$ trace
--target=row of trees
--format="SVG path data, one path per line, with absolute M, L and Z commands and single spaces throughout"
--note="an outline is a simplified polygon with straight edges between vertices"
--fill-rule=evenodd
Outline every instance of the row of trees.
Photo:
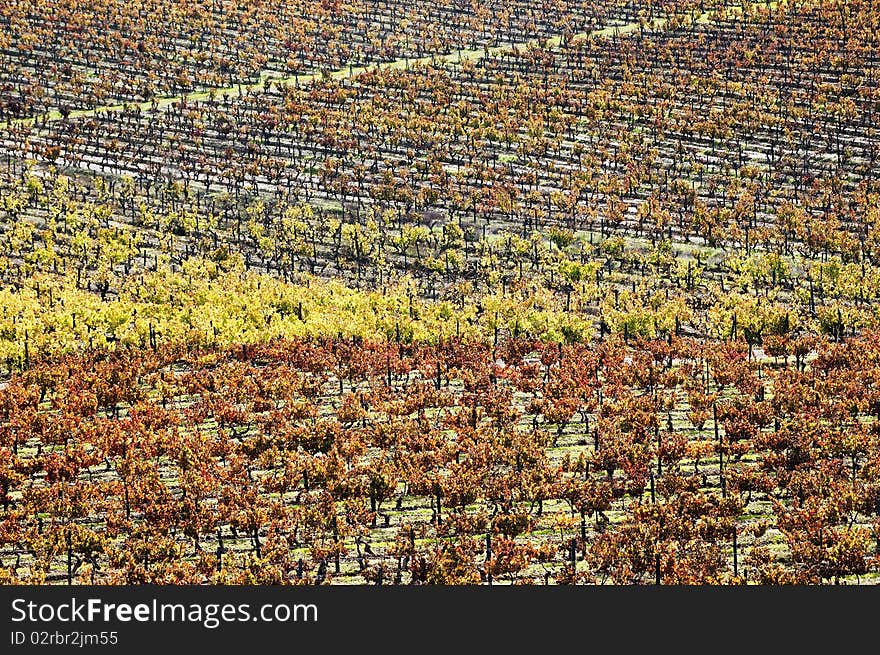
M 590 0 L 568 0 L 544 7 L 521 1 L 480 3 L 447 0 L 439 3 L 388 2 L 279 2 L 275 0 L 225 3 L 152 0 L 134 7 L 108 1 L 63 3 L 55 0 L 25 0 L 0 9 L 0 89 L 4 90 L 0 112 L 0 120 L 40 115 L 51 110 L 68 111 L 128 101 L 143 101 L 201 90 L 261 82 L 264 74 L 284 78 L 372 63 L 435 55 L 523 40 L 523 35 L 545 38 L 587 31 L 597 26 L 636 20 L 639 14 L 655 10 L 653 1 L 600 3 Z M 683 11 L 694 2 L 665 3 L 661 13 Z
M 150 204 L 137 200 L 132 180 L 77 179 L 32 168 L 9 180 L 0 205 L 0 240 L 7 254 L 0 259 L 3 307 L 0 317 L 0 363 L 7 371 L 25 366 L 31 354 L 128 344 L 148 347 L 162 341 L 208 344 L 310 335 L 342 335 L 399 341 L 434 341 L 453 335 L 497 340 L 522 335 L 571 343 L 617 333 L 627 338 L 689 334 L 728 339 L 744 338 L 750 346 L 775 352 L 797 335 L 827 335 L 839 340 L 877 324 L 874 303 L 880 294 L 880 271 L 867 260 L 846 263 L 835 255 L 824 262 L 766 252 L 714 254 L 661 241 L 654 246 L 618 235 L 601 240 L 559 228 L 523 237 L 508 231 L 471 241 L 454 222 L 426 227 L 398 223 L 396 215 L 367 212 L 363 223 L 346 223 L 336 214 L 302 204 L 269 206 L 260 199 L 245 207 L 246 223 L 229 214 L 208 213 L 171 186 L 159 188 Z M 135 205 L 135 226 L 117 223 Z M 350 287 L 316 278 L 350 276 Z
M 197 215 L 222 215 L 228 235 L 251 243 L 256 258 L 268 266 L 283 254 L 281 236 L 268 228 L 275 209 L 303 202 L 334 211 L 341 224 L 359 223 L 364 235 L 347 234 L 358 276 L 373 270 L 369 218 L 388 217 L 396 233 L 389 249 L 403 267 L 457 274 L 462 265 L 435 248 L 428 263 L 422 253 L 431 225 L 458 223 L 466 242 L 503 230 L 526 237 L 533 231 L 554 228 L 605 235 L 623 232 L 655 243 L 667 239 L 734 248 L 747 257 L 755 250 L 814 259 L 839 255 L 845 262 L 876 259 L 877 215 L 875 107 L 877 87 L 870 66 L 875 12 L 867 4 L 849 3 L 845 20 L 825 21 L 830 8 L 779 8 L 771 12 L 650 33 L 576 40 L 553 49 L 534 48 L 496 53 L 453 69 L 427 66 L 365 73 L 353 79 L 326 79 L 302 87 L 273 85 L 235 97 L 176 104 L 158 113 L 134 109 L 47 124 L 46 129 L 18 127 L 10 131 L 8 147 L 19 157 L 131 176 L 135 185 L 123 210 L 126 221 L 137 221 L 140 202 L 155 203 L 159 181 L 170 176 L 183 198 L 193 198 Z M 312 269 L 340 256 L 341 230 L 335 248 L 312 247 Z M 162 194 L 163 216 L 179 201 Z M 247 229 L 250 220 L 264 223 L 262 232 Z M 186 234 L 186 219 L 176 229 Z
M 841 344 L 817 343 L 809 366 L 749 363 L 744 342 L 708 343 L 677 339 L 629 344 L 615 338 L 595 347 L 513 339 L 495 346 L 449 339 L 431 347 L 332 339 L 274 342 L 220 350 L 164 345 L 154 350 L 97 351 L 37 362 L 0 389 L 0 562 L 6 582 L 202 582 L 323 583 L 344 577 L 376 583 L 763 583 L 853 581 L 876 570 L 880 533 L 880 443 L 877 432 L 880 354 L 873 335 Z

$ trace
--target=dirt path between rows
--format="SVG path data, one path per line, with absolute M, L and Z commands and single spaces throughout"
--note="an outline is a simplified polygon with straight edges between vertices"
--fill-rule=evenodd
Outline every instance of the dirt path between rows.
M 508 43 L 493 47 L 458 51 L 440 55 L 435 54 L 416 58 L 403 58 L 387 62 L 354 67 L 349 66 L 330 72 L 319 72 L 288 77 L 284 78 L 265 72 L 260 75 L 260 81 L 250 84 L 239 84 L 136 103 L 125 103 L 100 106 L 92 109 L 70 111 L 68 119 L 83 118 L 103 113 L 138 107 L 143 111 L 162 109 L 180 101 L 197 102 L 227 95 L 236 95 L 243 92 L 257 90 L 268 81 L 282 85 L 301 85 L 326 78 L 337 79 L 347 79 L 368 71 L 404 69 L 421 64 L 439 65 L 469 61 L 478 61 L 484 57 L 499 54 L 517 49 L 527 49 L 532 47 L 555 48 L 562 44 L 562 35 L 543 39 L 534 39 L 516 43 Z M 642 27 L 649 30 L 662 30 L 670 21 L 666 18 L 659 18 L 641 26 L 638 21 L 573 35 L 570 40 L 593 38 L 610 38 L 634 33 Z M 43 115 L 39 117 L 29 117 L 0 123 L 0 129 L 6 129 L 11 125 L 23 125 L 43 120 Z M 712 21 L 710 12 L 705 12 L 685 23 L 708 24 Z M 760 6 L 775 8 L 780 2 L 749 2 L 748 7 L 755 8 Z M 46 123 L 63 119 L 59 111 L 51 111 L 46 118 Z M 728 7 L 728 15 L 742 15 L 742 9 Z

